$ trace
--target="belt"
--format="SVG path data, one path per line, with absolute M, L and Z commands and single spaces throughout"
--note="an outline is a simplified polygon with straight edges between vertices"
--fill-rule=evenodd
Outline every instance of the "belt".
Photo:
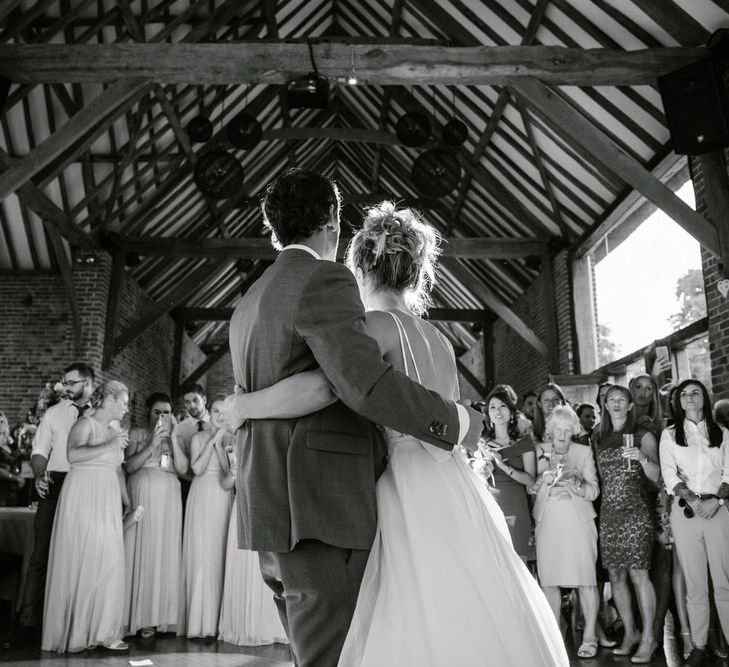
M 704 494 L 696 494 L 699 499 L 703 500 L 715 498 L 719 498 L 716 494 L 706 493 Z

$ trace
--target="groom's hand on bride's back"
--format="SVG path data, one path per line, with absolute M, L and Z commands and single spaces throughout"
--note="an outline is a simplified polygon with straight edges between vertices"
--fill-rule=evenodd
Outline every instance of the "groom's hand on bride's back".
M 472 455 L 478 448 L 478 443 L 481 437 L 484 426 L 484 414 L 478 410 L 471 407 L 471 401 L 467 399 L 462 399 L 457 402 L 466 408 L 470 422 L 469 429 L 464 439 L 460 444 Z

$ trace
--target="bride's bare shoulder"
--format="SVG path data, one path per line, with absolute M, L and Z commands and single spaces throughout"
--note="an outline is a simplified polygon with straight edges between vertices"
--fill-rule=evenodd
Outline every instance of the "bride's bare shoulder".
M 368 334 L 377 341 L 380 347 L 383 352 L 393 349 L 398 345 L 398 338 L 396 325 L 391 315 L 385 311 L 372 311 L 366 312 L 366 325 Z

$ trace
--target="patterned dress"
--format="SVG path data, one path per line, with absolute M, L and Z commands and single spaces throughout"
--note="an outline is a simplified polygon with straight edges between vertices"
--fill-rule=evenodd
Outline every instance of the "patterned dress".
M 652 501 L 641 465 L 636 461 L 632 461 L 630 471 L 627 467 L 627 460 L 622 457 L 622 432 L 612 432 L 602 442 L 597 434 L 595 449 L 601 488 L 600 529 L 600 548 L 603 567 L 612 568 L 649 569 L 651 561 L 656 528 L 654 519 L 655 497 Z M 645 430 L 637 430 L 634 437 L 638 447 Z

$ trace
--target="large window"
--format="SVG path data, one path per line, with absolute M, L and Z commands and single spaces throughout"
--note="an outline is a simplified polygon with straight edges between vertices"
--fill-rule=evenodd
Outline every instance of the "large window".
M 699 243 L 659 209 L 650 216 L 616 248 L 610 250 L 595 266 L 595 281 L 597 308 L 599 365 L 603 365 L 646 347 L 657 339 L 662 339 L 705 317 L 706 311 Z M 707 338 L 693 340 L 680 350 L 672 350 L 676 374 L 681 376 L 692 375 L 711 385 Z M 678 190 L 677 195 L 693 208 L 695 204 L 693 188 L 690 180 Z M 631 376 L 642 363 L 637 360 L 630 363 Z M 680 360 L 675 356 L 680 351 Z

